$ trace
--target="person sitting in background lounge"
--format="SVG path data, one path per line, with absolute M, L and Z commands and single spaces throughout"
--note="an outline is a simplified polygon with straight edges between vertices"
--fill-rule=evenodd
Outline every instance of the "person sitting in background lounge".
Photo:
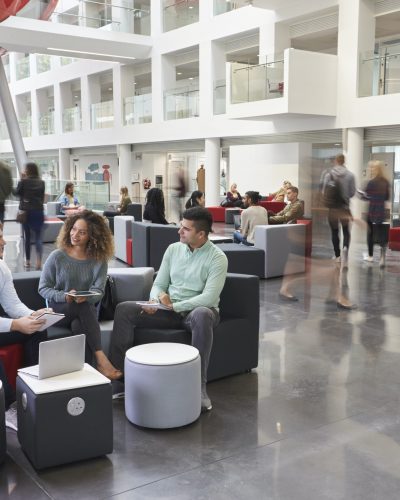
M 85 209 L 80 204 L 77 197 L 74 193 L 74 182 L 68 182 L 65 186 L 64 194 L 59 198 L 61 205 L 61 213 L 65 215 L 71 215 L 76 213 L 80 209 Z
M 302 217 L 304 213 L 303 202 L 298 199 L 298 187 L 292 186 L 287 189 L 287 195 L 288 203 L 283 210 L 274 215 L 269 215 L 269 224 L 286 224 L 292 222 L 296 222 L 296 220 Z
M 126 186 L 122 186 L 120 190 L 120 201 L 118 206 L 116 210 L 112 211 L 113 210 L 105 211 L 104 210 L 103 215 L 107 217 L 113 217 L 117 215 L 125 215 L 127 211 L 128 205 L 132 203 L 130 198 L 129 195 L 128 189 Z
M 205 205 L 205 201 L 204 194 L 202 191 L 196 190 L 194 191 L 193 191 L 190 197 L 186 203 L 185 206 L 186 209 L 192 208 L 196 206 L 199 206 L 204 207 Z
M 284 202 L 287 190 L 292 185 L 290 181 L 285 180 L 283 183 L 282 187 L 277 191 L 273 193 L 270 194 L 270 196 L 274 196 L 273 197 L 272 201 Z
M 228 207 L 239 207 L 239 208 L 243 207 L 243 201 L 242 197 L 237 189 L 237 184 L 233 183 L 230 188 L 230 192 L 229 190 L 226 195 L 226 199 L 221 203 L 221 206 Z
M 146 203 L 144 208 L 143 217 L 144 221 L 149 221 L 153 223 L 163 224 L 165 225 L 169 224 L 165 217 L 165 209 L 164 196 L 162 190 L 158 188 L 151 188 L 148 192 L 146 196 Z
M 260 198 L 259 192 L 253 191 L 245 192 L 244 201 L 245 210 L 241 213 L 241 229 L 233 233 L 234 242 L 239 244 L 242 243 L 248 246 L 254 246 L 254 237 L 255 227 L 258 225 L 268 225 L 268 214 L 265 208 L 258 205 Z

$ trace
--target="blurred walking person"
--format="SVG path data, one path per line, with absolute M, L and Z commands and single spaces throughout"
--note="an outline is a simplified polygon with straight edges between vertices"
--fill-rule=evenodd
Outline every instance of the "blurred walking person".
M 348 170 L 345 165 L 345 158 L 343 154 L 336 155 L 333 168 L 323 174 L 322 181 L 322 195 L 325 206 L 329 208 L 328 217 L 328 221 L 331 231 L 332 242 L 336 261 L 341 263 L 344 268 L 348 268 L 348 253 L 350 242 L 350 226 L 352 219 L 352 215 L 350 209 L 350 199 L 355 195 L 355 179 L 353 173 Z M 342 251 L 340 247 L 339 230 L 341 224 L 343 234 Z
M 7 164 L 1 161 L 0 162 L 0 223 L 2 224 L 4 223 L 5 207 L 5 202 L 7 198 L 8 198 L 12 191 L 12 178 L 10 170 Z
M 42 265 L 42 257 L 43 249 L 42 236 L 44 221 L 44 210 L 43 206 L 45 193 L 45 184 L 39 175 L 39 169 L 36 163 L 30 162 L 26 164 L 24 176 L 18 183 L 15 193 L 20 199 L 19 211 L 25 212 L 24 217 L 24 222 L 22 223 L 25 247 L 25 260 L 24 267 L 28 268 L 32 265 L 30 263 L 31 249 L 31 231 L 35 236 L 36 260 L 36 269 L 41 269 Z

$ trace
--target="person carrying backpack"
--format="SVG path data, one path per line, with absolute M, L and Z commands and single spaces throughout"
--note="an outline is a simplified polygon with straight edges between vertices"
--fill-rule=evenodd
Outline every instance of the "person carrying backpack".
M 334 166 L 324 174 L 322 180 L 322 197 L 324 205 L 329 209 L 328 216 L 328 222 L 331 229 L 332 241 L 336 262 L 342 261 L 342 266 L 346 269 L 348 260 L 348 251 L 350 243 L 350 223 L 352 219 L 352 215 L 350 209 L 350 199 L 355 195 L 355 177 L 345 166 L 345 158 L 343 154 L 339 154 L 335 156 Z M 340 224 L 343 232 L 342 253 L 340 248 L 339 229 Z

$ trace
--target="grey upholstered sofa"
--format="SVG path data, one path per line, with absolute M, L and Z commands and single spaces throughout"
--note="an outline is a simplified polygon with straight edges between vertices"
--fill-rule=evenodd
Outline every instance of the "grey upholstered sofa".
M 134 221 L 132 224 L 132 261 L 134 267 L 152 267 L 156 270 L 159 269 L 163 256 L 168 246 L 172 243 L 179 242 L 178 227 L 174 225 L 166 225 Z
M 221 296 L 220 309 L 221 321 L 214 331 L 214 339 L 207 379 L 212 380 L 247 371 L 257 367 L 258 361 L 259 326 L 259 278 L 254 276 L 235 274 L 228 274 Z M 113 268 L 108 271 L 115 279 L 117 291 L 117 302 L 129 300 L 142 300 L 147 299 L 152 285 L 154 270 L 150 268 Z M 40 272 L 31 272 L 17 273 L 13 275 L 14 285 L 21 300 L 29 307 L 33 309 L 38 309 L 45 306 L 44 299 L 37 293 Z M 135 338 L 135 345 L 154 342 L 174 342 L 191 343 L 190 334 L 184 330 L 171 329 L 167 330 L 155 329 L 147 330 L 137 328 Z M 102 346 L 104 351 L 108 352 L 113 321 L 100 322 L 102 337 Z M 48 338 L 56 338 L 69 335 L 70 331 L 66 328 L 54 326 L 48 329 Z

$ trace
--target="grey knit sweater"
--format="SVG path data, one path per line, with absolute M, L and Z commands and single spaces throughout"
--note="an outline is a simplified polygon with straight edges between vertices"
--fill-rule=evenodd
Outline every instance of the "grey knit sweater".
M 44 265 L 39 284 L 39 294 L 47 300 L 57 302 L 66 302 L 65 293 L 72 289 L 79 290 L 89 290 L 101 293 L 101 296 L 92 297 L 88 297 L 88 302 L 95 303 L 99 301 L 104 292 L 107 273 L 107 262 L 97 261 L 93 259 L 81 260 L 76 259 L 69 256 L 62 250 L 54 250 L 47 259 Z

